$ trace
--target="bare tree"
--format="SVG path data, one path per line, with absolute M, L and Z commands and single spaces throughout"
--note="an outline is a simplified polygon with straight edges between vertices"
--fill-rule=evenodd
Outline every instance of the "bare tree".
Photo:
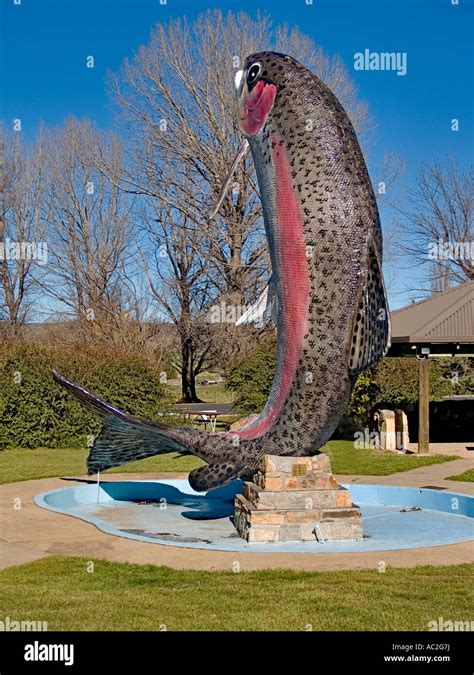
M 381 220 L 383 224 L 383 249 L 384 279 L 387 290 L 392 294 L 396 294 L 396 286 L 399 276 L 401 260 L 403 253 L 400 247 L 400 242 L 402 238 L 402 229 L 399 221 L 397 208 L 402 198 L 403 184 L 402 180 L 406 171 L 406 165 L 404 161 L 399 155 L 385 151 L 380 159 L 375 165 L 372 178 L 375 195 L 377 199 Z
M 309 37 L 283 25 L 274 29 L 268 16 L 229 13 L 224 17 L 221 11 L 208 11 L 192 22 L 180 19 L 156 26 L 147 45 L 141 46 L 133 57 L 125 62 L 121 71 L 110 78 L 111 93 L 119 107 L 123 123 L 130 136 L 129 160 L 118 184 L 125 190 L 143 195 L 154 204 L 153 209 L 166 217 L 159 219 L 169 230 L 168 236 L 180 252 L 181 240 L 175 236 L 185 227 L 198 234 L 187 245 L 199 259 L 206 283 L 197 276 L 193 282 L 202 294 L 201 300 L 193 303 L 189 322 L 203 326 L 203 314 L 212 302 L 222 301 L 241 306 L 253 299 L 265 282 L 269 272 L 267 249 L 262 230 L 261 207 L 257 192 L 252 160 L 248 156 L 235 174 L 233 188 L 224 201 L 216 219 L 210 223 L 206 215 L 211 210 L 242 140 L 237 122 L 233 85 L 235 71 L 241 67 L 247 55 L 260 49 L 275 49 L 290 53 L 320 75 L 339 96 L 347 108 L 356 127 L 361 131 L 367 119 L 366 107 L 357 101 L 356 90 L 340 61 L 326 56 Z M 170 284 L 149 268 L 148 277 L 161 309 Z M 182 283 L 181 273 L 171 257 L 166 265 L 174 274 L 173 286 L 178 289 Z M 165 310 L 169 316 L 187 316 L 188 306 L 181 305 L 180 312 Z M 186 303 L 185 294 L 179 292 L 173 300 Z M 207 351 L 207 344 L 203 344 L 197 363 Z M 183 397 L 188 398 L 187 385 L 183 380 Z M 186 330 L 180 339 L 188 340 Z M 188 358 L 183 348 L 183 359 Z
M 375 168 L 374 183 L 374 190 L 377 198 L 382 207 L 387 203 L 392 206 L 397 204 L 398 194 L 401 187 L 401 181 L 406 172 L 406 162 L 399 155 L 385 151 Z
M 454 282 L 461 282 L 474 279 L 474 169 L 472 165 L 464 171 L 457 164 L 453 158 L 448 158 L 444 164 L 437 160 L 430 164 L 422 164 L 418 171 L 416 187 L 408 191 L 407 203 L 398 209 L 406 221 L 407 244 L 406 249 L 415 263 L 424 264 L 429 263 L 429 279 L 432 291 L 446 290 Z
M 70 117 L 63 128 L 49 132 L 47 136 L 48 186 L 43 216 L 48 228 L 53 264 L 45 289 L 66 311 L 66 315 L 76 320 L 80 339 L 105 341 L 117 346 L 126 346 L 129 341 L 140 337 L 140 300 L 134 280 L 137 270 L 133 265 L 136 236 L 131 210 L 132 202 L 98 167 L 97 156 L 106 157 L 112 176 L 117 176 L 121 170 L 122 152 L 118 138 L 95 131 L 88 121 L 78 121 Z
M 141 261 L 153 295 L 161 314 L 175 325 L 179 341 L 173 366 L 181 375 L 182 402 L 199 401 L 196 391 L 196 378 L 205 367 L 208 354 L 212 343 L 209 326 L 204 317 L 205 308 L 208 303 L 211 283 L 207 273 L 205 258 L 198 253 L 204 246 L 205 231 L 182 211 L 175 208 L 166 202 L 172 202 L 171 195 L 178 188 L 184 192 L 192 187 L 192 182 L 182 177 L 180 183 L 168 184 L 164 188 L 163 199 L 152 201 L 144 221 L 147 225 L 150 247 L 142 252 Z
M 32 146 L 28 147 L 23 143 L 19 132 L 9 132 L 2 128 L 0 132 L 0 242 L 1 249 L 0 262 L 0 317 L 3 321 L 2 325 L 7 337 L 18 337 L 21 327 L 25 323 L 33 304 L 37 298 L 38 282 L 44 275 L 47 261 L 47 243 L 45 239 L 45 229 L 40 217 L 40 212 L 44 189 L 43 162 L 44 149 L 42 133 Z

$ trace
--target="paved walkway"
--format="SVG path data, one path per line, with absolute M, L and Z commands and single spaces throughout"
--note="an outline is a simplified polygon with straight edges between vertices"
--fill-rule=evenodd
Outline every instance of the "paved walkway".
M 405 472 L 400 472 L 385 476 L 338 476 L 339 482 L 355 482 L 371 484 L 396 485 L 401 485 L 409 487 L 433 487 L 444 488 L 454 492 L 461 492 L 467 494 L 474 495 L 474 483 L 446 480 L 449 476 L 456 476 L 474 468 L 474 458 L 470 459 L 459 459 L 437 464 L 425 466 Z
M 440 443 L 430 443 L 430 450 L 429 455 L 437 454 L 442 455 L 454 455 L 463 458 L 470 458 L 474 460 L 474 450 L 468 450 L 469 447 L 474 449 L 474 439 L 472 442 Z M 409 449 L 416 453 L 418 448 L 417 443 L 409 443 Z M 423 457 L 427 455 L 419 455 Z
M 447 565 L 474 562 L 474 544 L 469 542 L 429 548 L 354 554 L 256 553 L 219 552 L 159 545 L 132 540 L 104 533 L 91 524 L 72 517 L 39 508 L 33 502 L 33 497 L 41 492 L 74 484 L 74 480 L 66 481 L 57 477 L 0 485 L 0 569 L 32 561 L 50 555 L 82 556 L 120 562 L 163 565 L 179 569 L 231 570 L 237 560 L 242 571 L 269 568 L 288 568 L 303 570 L 377 569 L 381 561 L 392 567 L 412 567 L 418 565 Z M 439 465 L 433 465 L 387 476 L 337 476 L 340 482 L 378 483 L 424 487 L 428 485 L 448 488 L 452 491 L 474 494 L 474 483 L 446 481 L 447 476 L 456 475 L 474 467 L 474 459 L 460 459 Z M 109 474 L 106 480 L 141 480 L 165 478 L 186 478 L 186 474 Z

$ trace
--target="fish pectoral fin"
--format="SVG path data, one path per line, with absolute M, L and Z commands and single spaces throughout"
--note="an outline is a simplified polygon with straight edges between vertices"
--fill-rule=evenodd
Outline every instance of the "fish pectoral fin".
M 193 470 L 189 475 L 188 479 L 191 487 L 196 491 L 201 492 L 222 486 L 236 479 L 246 470 L 242 464 L 229 462 L 230 463 L 213 463 Z
M 237 431 L 252 425 L 260 416 L 258 413 L 254 413 L 240 419 L 233 423 L 230 427 L 230 431 Z
M 259 297 L 242 315 L 236 322 L 235 326 L 251 323 L 263 323 L 271 319 L 276 323 L 277 311 L 277 303 L 276 284 L 275 284 L 272 276 L 269 282 Z
M 246 155 L 250 147 L 247 139 L 244 139 L 238 149 L 237 153 L 227 174 L 216 202 L 211 212 L 209 213 L 208 218 L 210 220 L 214 219 L 218 212 L 230 188 L 232 179 L 239 165 Z
M 372 243 L 369 249 L 369 260 L 367 277 L 360 297 L 354 324 L 349 354 L 349 366 L 351 371 L 356 374 L 376 364 L 387 352 L 390 346 L 390 318 L 386 293 L 381 268 L 375 247 Z

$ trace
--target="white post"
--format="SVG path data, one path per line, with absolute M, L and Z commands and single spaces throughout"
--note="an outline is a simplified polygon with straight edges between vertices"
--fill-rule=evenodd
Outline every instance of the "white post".
M 97 474 L 97 503 L 99 503 L 100 499 L 100 471 L 98 471 Z
M 316 522 L 315 529 L 314 529 L 317 541 L 322 542 L 320 543 L 326 544 L 325 540 L 322 533 L 320 525 L 320 521 Z

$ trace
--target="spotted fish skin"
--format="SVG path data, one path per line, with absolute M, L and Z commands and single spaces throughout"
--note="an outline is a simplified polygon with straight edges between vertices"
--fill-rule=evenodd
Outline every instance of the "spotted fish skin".
M 378 361 L 387 350 L 389 343 L 389 320 L 381 272 L 382 240 L 378 209 L 364 159 L 354 130 L 345 111 L 336 97 L 321 80 L 289 56 L 264 51 L 249 56 L 244 67 L 245 72 L 256 62 L 261 65 L 261 79 L 278 84 L 275 102 L 265 123 L 257 134 L 248 136 L 260 186 L 274 277 L 277 281 L 279 311 L 278 334 L 284 336 L 284 327 L 302 320 L 285 301 L 284 289 L 288 287 L 288 271 L 278 258 L 278 250 L 288 245 L 282 238 L 282 214 L 278 212 L 277 198 L 279 181 L 278 156 L 282 156 L 288 165 L 294 192 L 300 205 L 310 287 L 307 328 L 304 337 L 304 344 L 292 385 L 278 420 L 268 435 L 274 449 L 280 447 L 278 454 L 311 454 L 329 439 L 346 407 L 358 372 Z M 277 371 L 284 368 L 286 352 L 293 346 L 279 338 L 277 349 Z M 266 407 L 271 407 L 278 393 L 276 378 Z
M 277 300 L 277 361 L 274 382 L 264 411 L 241 429 L 234 432 L 209 433 L 190 428 L 144 423 L 114 409 L 57 374 L 56 379 L 103 420 L 103 430 L 96 440 L 88 461 L 89 473 L 172 450 L 191 452 L 209 465 L 191 473 L 190 484 L 199 491 L 222 485 L 256 467 L 264 453 L 296 456 L 316 454 L 331 436 L 347 406 L 357 373 L 379 361 L 389 346 L 389 321 L 381 268 L 382 244 L 380 223 L 374 194 L 355 132 L 340 102 L 322 81 L 291 57 L 273 52 L 260 52 L 246 58 L 240 91 L 240 124 L 248 139 L 257 172 Z M 258 70 L 258 78 L 251 83 L 249 75 Z

